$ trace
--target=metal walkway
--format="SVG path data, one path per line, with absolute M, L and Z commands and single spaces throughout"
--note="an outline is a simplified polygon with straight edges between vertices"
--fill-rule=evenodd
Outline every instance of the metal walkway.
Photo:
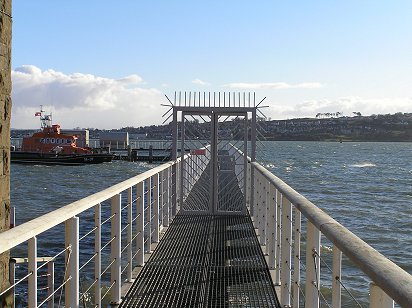
M 177 215 L 170 227 L 136 280 L 123 301 L 120 307 L 272 307 L 279 307 L 277 299 L 267 266 L 254 230 L 252 222 L 249 216 Z
M 175 218 L 127 294 L 120 307 L 280 307 L 265 259 L 260 246 L 253 224 L 249 215 L 227 215 L 187 214 L 181 212 Z M 199 197 L 204 190 L 204 186 L 209 179 L 208 172 L 205 172 L 194 186 L 186 200 L 187 203 L 193 202 L 193 196 Z M 232 181 L 233 185 L 226 188 L 233 193 L 234 199 L 241 193 L 237 181 Z M 221 175 L 226 182 L 229 175 L 236 178 L 234 173 Z M 210 201 L 206 198 L 201 198 L 206 205 Z

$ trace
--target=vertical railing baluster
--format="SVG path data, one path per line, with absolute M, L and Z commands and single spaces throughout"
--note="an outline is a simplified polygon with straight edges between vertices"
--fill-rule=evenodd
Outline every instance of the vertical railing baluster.
M 300 303 L 300 255 L 301 233 L 301 213 L 295 206 L 294 210 L 295 214 L 294 225 L 294 247 L 293 251 L 294 251 L 293 274 L 294 285 L 293 286 L 293 307 L 298 308 Z
M 282 306 L 286 307 L 290 307 L 291 297 L 291 259 L 292 227 L 292 205 L 288 199 L 284 196 L 282 196 L 282 219 L 281 223 L 282 231 L 282 238 L 281 261 L 281 302 Z
M 191 156 L 190 165 L 191 174 L 190 181 L 190 188 L 189 192 L 190 192 L 194 184 L 194 175 L 195 177 L 194 170 L 194 158 L 195 157 Z
M 161 230 L 164 226 L 164 223 L 163 225 L 165 210 L 164 212 L 165 188 L 165 183 L 164 185 L 165 180 L 165 176 L 166 170 L 163 170 L 159 172 L 159 223 L 161 227 Z
M 177 193 L 179 197 L 179 198 L 176 204 L 175 205 L 175 210 L 173 216 L 174 217 L 177 213 L 179 210 L 179 209 L 183 204 L 183 193 L 182 184 L 184 176 L 182 172 L 182 168 L 180 167 L 179 166 L 178 177 L 178 182 L 179 186 L 177 188 Z M 183 165 L 183 161 L 179 161 L 179 165 Z
M 172 165 L 171 170 L 171 184 L 170 182 L 171 188 L 171 195 L 170 193 L 171 201 L 171 205 L 170 203 L 171 211 L 170 215 L 172 219 L 176 213 L 176 204 L 178 199 L 177 192 L 178 183 L 177 182 L 177 173 L 176 173 L 179 168 L 178 169 L 178 164 L 176 161 L 176 163 Z
M 121 296 L 121 195 L 117 194 L 111 198 L 111 213 L 113 217 L 111 219 L 111 261 L 113 262 L 111 266 L 111 283 L 112 287 L 111 292 L 111 304 L 119 304 L 121 299 L 120 294 Z
M 268 181 L 266 181 L 266 191 L 265 195 L 266 199 L 265 204 L 266 204 L 265 213 L 265 241 L 266 249 L 265 251 L 267 255 L 269 252 L 269 244 L 268 246 L 269 239 L 272 235 L 272 231 L 270 228 L 270 220 L 272 219 L 270 211 L 270 207 L 272 206 L 273 202 L 271 198 L 271 183 Z
M 308 220 L 307 227 L 307 232 L 306 255 L 306 276 L 305 299 L 305 307 L 319 307 L 319 299 L 320 267 L 320 259 L 318 255 L 320 254 L 320 243 L 321 235 L 319 230 Z
M 9 264 L 9 278 L 11 285 L 13 285 L 15 284 L 16 276 L 16 260 L 12 258 L 11 257 Z M 14 286 L 11 290 L 13 298 L 13 303 L 12 308 L 15 308 L 15 292 L 16 290 Z
M 153 237 L 152 241 L 155 243 L 159 243 L 160 227 L 159 206 L 159 173 L 156 173 L 153 177 L 153 217 L 154 227 L 153 225 L 154 230 Z
M 94 217 L 95 223 L 95 249 L 96 257 L 95 255 L 94 274 L 96 283 L 94 288 L 95 290 L 95 304 L 97 307 L 101 307 L 101 222 L 101 203 L 95 205 L 94 210 L 95 208 L 95 219 Z
M 281 249 L 283 244 L 282 243 L 281 236 L 282 232 L 281 219 L 282 212 L 281 199 L 282 197 L 280 192 L 276 189 L 276 196 L 275 194 L 276 202 L 276 223 L 275 221 L 276 227 L 276 262 L 275 281 L 275 285 L 281 285 L 280 271 L 281 269 Z
M 182 195 L 180 183 L 181 179 L 180 178 L 180 173 L 181 169 L 180 165 L 180 161 L 173 165 L 175 167 L 172 173 L 173 179 L 172 185 L 173 197 L 171 216 L 173 219 L 177 212 L 178 203 L 180 203 L 182 199 Z
M 129 282 L 132 280 L 133 260 L 133 245 L 132 241 L 133 233 L 132 221 L 133 219 L 132 214 L 133 204 L 132 206 L 133 200 L 133 192 L 132 187 L 129 187 L 127 191 L 128 206 L 127 211 L 127 258 L 128 262 L 127 269 L 127 279 Z
M 147 178 L 147 192 L 146 199 L 147 201 L 146 208 L 148 220 L 148 224 L 147 228 L 148 228 L 145 252 L 150 253 L 151 249 L 152 237 L 152 209 L 152 177 Z
M 277 215 L 275 195 L 276 191 L 275 187 L 273 185 L 269 184 L 268 211 L 268 233 L 267 231 L 268 237 L 267 247 L 268 259 L 268 264 L 269 270 L 275 270 L 276 266 L 276 228 L 276 213 Z
M 393 308 L 394 306 L 394 300 L 387 295 L 382 289 L 373 282 L 371 282 L 370 285 L 370 302 L 369 307 L 374 308 Z
M 65 257 L 66 271 L 66 275 L 65 279 L 68 281 L 65 287 L 65 307 L 79 307 L 79 217 L 72 217 L 65 222 L 65 242 L 66 252 Z
M 266 238 L 267 218 L 267 203 L 268 193 L 267 189 L 268 185 L 268 181 L 262 175 L 261 178 L 262 183 L 261 192 L 261 209 L 260 218 L 261 222 L 260 227 L 261 225 L 260 236 L 260 243 L 262 246 L 266 245 Z
M 47 284 L 48 288 L 47 290 L 47 294 L 48 298 L 50 295 L 50 299 L 47 302 L 47 307 L 49 308 L 53 308 L 54 306 L 54 294 L 53 296 L 55 286 L 54 285 L 54 260 L 51 260 L 47 265 L 47 273 L 48 271 L 47 278 Z
M 247 182 L 246 189 L 246 195 L 245 193 L 246 199 L 246 203 L 249 208 L 249 212 L 250 211 L 251 205 L 251 192 L 252 194 L 251 187 L 251 164 L 249 163 L 247 163 L 247 169 L 246 178 Z
M 255 189 L 255 215 L 254 219 L 255 223 L 255 228 L 259 229 L 258 230 L 258 234 L 260 237 L 260 226 L 261 222 L 260 218 L 261 208 L 261 179 L 260 174 L 259 172 L 255 172 L 255 178 L 256 182 Z
M 143 266 L 144 262 L 144 254 L 145 250 L 144 239 L 145 238 L 144 233 L 144 225 L 145 221 L 144 216 L 144 210 L 145 198 L 144 189 L 145 189 L 144 185 L 144 181 L 142 181 L 137 184 L 136 189 L 137 198 L 138 200 L 136 204 L 137 207 L 136 212 L 137 217 L 136 222 L 136 229 L 137 235 L 136 239 L 137 259 L 137 266 Z
M 170 172 L 171 168 L 170 167 L 165 170 L 165 174 L 164 193 L 164 208 L 163 225 L 166 227 L 170 226 L 169 225 L 169 216 L 170 198 L 170 194 L 169 196 L 170 190 Z
M 332 308 L 340 308 L 341 306 L 341 272 L 342 256 L 342 252 L 335 246 L 333 246 L 333 251 L 332 272 Z
M 28 277 L 28 307 L 31 308 L 37 308 L 37 239 L 36 237 L 32 237 L 28 242 L 28 272 L 32 274 Z
M 250 196 L 250 206 L 249 210 L 251 218 L 252 217 L 254 217 L 255 213 L 254 214 L 255 210 L 254 208 L 256 203 L 256 181 L 255 174 L 257 173 L 254 167 L 251 166 L 251 171 L 250 176 L 251 174 L 250 183 L 251 184 L 250 191 L 251 191 Z

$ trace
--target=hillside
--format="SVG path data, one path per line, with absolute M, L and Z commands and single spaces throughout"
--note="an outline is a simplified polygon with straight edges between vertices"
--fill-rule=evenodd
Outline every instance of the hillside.
M 297 140 L 320 141 L 391 141 L 412 142 L 412 113 L 398 113 L 394 114 L 346 117 L 310 118 L 302 118 L 283 120 L 267 120 L 260 118 L 258 123 L 259 135 L 264 136 L 266 140 Z M 171 124 L 165 125 L 156 125 L 137 127 L 126 127 L 119 129 L 114 129 L 111 131 L 125 131 L 129 133 L 130 139 L 170 139 L 172 131 Z M 234 121 L 221 124 L 220 129 L 221 136 L 225 136 L 240 126 Z M 192 131 L 208 131 L 208 125 L 196 122 L 191 122 Z M 31 134 L 34 130 L 12 130 L 11 137 L 21 137 L 25 135 Z M 100 129 L 90 129 L 90 138 L 99 138 Z M 234 133 L 235 136 L 239 134 Z

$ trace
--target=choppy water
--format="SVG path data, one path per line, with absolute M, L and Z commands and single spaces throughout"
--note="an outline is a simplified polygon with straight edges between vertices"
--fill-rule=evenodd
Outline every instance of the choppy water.
M 357 235 L 408 271 L 412 273 L 412 143 L 331 143 L 297 142 L 275 142 L 266 144 L 263 156 L 266 167 Z
M 412 143 L 342 143 L 298 142 L 266 142 L 264 147 L 258 154 L 266 167 L 357 235 L 410 273 L 412 273 Z M 67 167 L 61 166 L 46 167 L 42 166 L 28 166 L 12 165 L 11 174 L 11 201 L 16 210 L 18 224 L 77 200 L 144 171 L 151 167 L 144 163 L 132 163 L 115 160 L 113 163 L 90 166 Z M 366 280 L 349 263 L 344 261 L 345 278 L 354 294 L 360 292 L 361 303 L 368 296 L 364 285 Z M 326 242 L 322 252 L 327 258 L 329 249 Z

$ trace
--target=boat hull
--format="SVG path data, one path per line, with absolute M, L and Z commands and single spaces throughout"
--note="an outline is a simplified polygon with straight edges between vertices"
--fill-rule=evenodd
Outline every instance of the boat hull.
M 98 164 L 106 162 L 111 162 L 113 158 L 113 154 L 104 154 L 100 153 L 94 154 L 63 154 L 45 153 L 29 152 L 11 151 L 11 163 L 28 164 L 56 165 L 77 165 L 94 164 Z

